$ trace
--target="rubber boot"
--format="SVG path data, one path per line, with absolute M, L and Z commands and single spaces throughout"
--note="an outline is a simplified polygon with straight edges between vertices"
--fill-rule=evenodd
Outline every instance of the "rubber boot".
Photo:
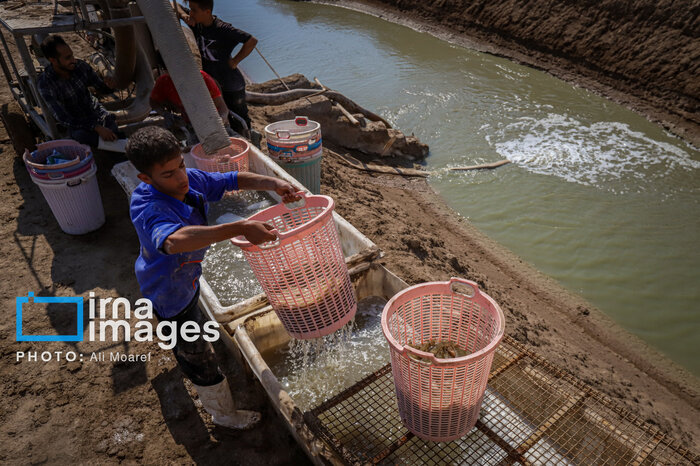
M 218 384 L 211 386 L 202 386 L 194 385 L 204 408 L 212 417 L 213 422 L 220 426 L 240 430 L 249 429 L 255 426 L 261 419 L 260 413 L 254 411 L 236 410 L 235 406 L 227 380 L 225 379 Z

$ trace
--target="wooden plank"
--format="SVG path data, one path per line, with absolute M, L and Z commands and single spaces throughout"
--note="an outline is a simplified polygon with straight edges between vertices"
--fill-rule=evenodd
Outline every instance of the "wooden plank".
M 369 164 L 358 160 L 348 154 L 339 154 L 329 151 L 330 154 L 337 156 L 340 162 L 344 165 L 352 168 L 369 172 L 412 177 L 427 177 L 432 173 L 428 171 L 418 170 L 407 168 L 402 168 L 386 166 L 381 166 L 373 164 Z
M 335 102 L 335 104 L 341 112 L 353 125 L 357 126 L 359 125 L 359 121 L 351 114 L 339 103 Z
M 460 167 L 456 167 L 450 168 L 450 170 L 457 171 L 475 170 L 480 169 L 491 169 L 499 167 L 506 164 L 510 163 L 510 161 L 506 159 L 492 163 L 475 165 Z

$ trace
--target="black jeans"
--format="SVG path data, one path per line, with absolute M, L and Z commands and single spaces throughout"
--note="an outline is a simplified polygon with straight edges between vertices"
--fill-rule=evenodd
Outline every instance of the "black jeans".
M 216 385 L 224 380 L 224 376 L 219 366 L 212 344 L 203 338 L 203 326 L 208 320 L 198 303 L 199 289 L 193 299 L 184 310 L 172 317 L 165 318 L 157 317 L 161 321 L 170 321 L 176 323 L 175 330 L 177 337 L 177 342 L 172 350 L 180 368 L 183 372 L 195 385 L 204 386 Z M 180 334 L 180 327 L 187 321 L 198 322 L 201 334 L 194 342 L 185 341 Z
M 251 123 L 248 112 L 245 96 L 245 88 L 238 91 L 223 91 L 222 95 L 229 110 L 235 113 L 239 116 L 244 119 L 249 129 L 251 128 Z M 231 127 L 240 132 L 241 128 L 240 122 L 233 118 L 230 118 Z

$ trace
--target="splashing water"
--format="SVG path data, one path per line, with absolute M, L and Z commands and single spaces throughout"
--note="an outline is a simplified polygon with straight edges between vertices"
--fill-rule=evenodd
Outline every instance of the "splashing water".
M 598 122 L 585 124 L 574 118 L 564 115 L 549 113 L 545 118 L 523 117 L 487 136 L 488 141 L 500 155 L 534 173 L 557 176 L 571 182 L 589 186 L 597 186 L 615 192 L 641 192 L 647 189 L 651 181 L 676 176 L 680 171 L 700 169 L 700 161 L 693 160 L 687 152 L 676 146 L 649 138 L 642 133 L 631 130 L 627 124 L 616 122 Z
M 231 305 L 262 292 L 262 289 L 245 259 L 241 250 L 227 240 L 215 244 L 208 250 L 202 264 L 203 276 L 212 289 L 223 306 Z M 208 216 L 210 225 L 233 222 L 247 218 L 264 209 L 274 204 L 274 200 L 265 192 L 241 191 L 241 192 L 226 196 L 221 201 L 211 204 Z
M 387 344 L 381 330 L 381 313 L 386 301 L 376 296 L 359 301 L 355 319 L 336 332 L 323 338 L 311 340 L 291 340 L 288 345 L 263 354 L 264 358 L 285 389 L 303 411 L 309 410 L 354 384 L 362 378 L 379 369 L 389 362 L 389 353 Z

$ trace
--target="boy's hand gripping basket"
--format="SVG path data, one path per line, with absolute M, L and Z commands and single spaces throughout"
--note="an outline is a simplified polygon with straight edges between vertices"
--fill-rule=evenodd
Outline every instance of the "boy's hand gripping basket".
M 254 215 L 249 219 L 265 222 L 274 226 L 279 236 L 276 241 L 255 246 L 241 236 L 231 240 L 234 245 L 240 247 L 275 311 L 288 333 L 296 339 L 309 339 L 325 336 L 341 328 L 355 316 L 357 305 L 333 217 L 334 201 L 328 196 L 300 194 L 302 207 L 289 207 L 283 203 L 273 206 Z
M 235 171 L 244 172 L 248 171 L 249 161 L 249 143 L 243 139 L 230 137 L 230 146 L 218 150 L 213 154 L 206 154 L 201 144 L 197 144 L 192 148 L 190 153 L 195 162 L 197 168 L 204 171 L 213 172 L 228 172 Z
M 395 295 L 386 305 L 382 314 L 382 330 L 390 345 L 391 362 L 400 416 L 406 427 L 421 439 L 434 441 L 450 441 L 466 435 L 474 426 L 478 418 L 495 350 L 503 337 L 504 329 L 504 316 L 499 306 L 488 296 L 480 291 L 476 283 L 455 278 L 447 282 L 431 282 L 410 287 Z M 415 349 L 435 342 L 451 342 L 452 348 L 463 349 L 467 356 L 438 359 L 433 353 Z

